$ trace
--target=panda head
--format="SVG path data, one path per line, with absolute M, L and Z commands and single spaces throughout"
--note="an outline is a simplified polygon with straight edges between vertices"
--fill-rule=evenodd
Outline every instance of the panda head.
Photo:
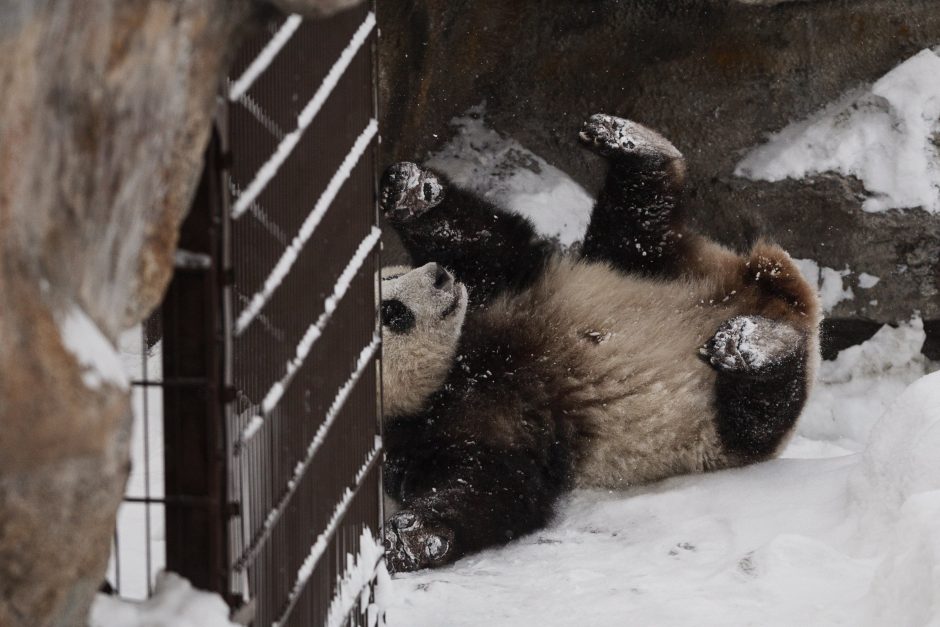
M 382 286 L 381 318 L 383 329 L 383 412 L 387 417 L 418 412 L 428 397 L 441 386 L 452 364 L 466 313 L 468 300 L 466 287 L 439 264 L 430 263 L 415 269 L 399 266 L 382 269 Z

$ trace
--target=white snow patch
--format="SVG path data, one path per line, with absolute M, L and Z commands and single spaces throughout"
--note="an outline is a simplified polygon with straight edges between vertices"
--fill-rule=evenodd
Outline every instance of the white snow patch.
M 85 312 L 76 305 L 72 305 L 59 320 L 60 333 L 64 345 L 77 359 L 82 368 L 82 378 L 86 387 L 97 390 L 105 383 L 126 390 L 129 384 L 128 378 L 121 359 L 114 346 Z
M 555 523 L 546 529 L 496 549 L 470 556 L 447 568 L 402 575 L 394 579 L 388 625 L 414 627 L 487 625 L 509 627 L 619 624 L 669 626 L 704 625 L 820 626 L 837 625 L 940 625 L 940 421 L 940 372 L 924 376 L 932 367 L 917 352 L 924 338 L 922 323 L 916 319 L 896 329 L 886 327 L 866 343 L 843 352 L 835 362 L 823 364 L 819 383 L 787 456 L 817 459 L 781 459 L 740 469 L 678 478 L 624 492 L 578 491 L 566 500 Z
M 812 259 L 794 259 L 793 260 L 804 277 L 811 285 L 816 285 L 823 310 L 828 313 L 840 302 L 854 299 L 854 294 L 851 288 L 844 285 L 844 279 L 852 274 L 851 270 L 847 267 L 842 270 L 838 270 L 820 265 Z
M 174 573 L 163 572 L 157 578 L 153 596 L 149 599 L 137 602 L 124 600 L 114 596 L 98 594 L 92 606 L 89 621 L 91 627 L 237 627 L 228 620 L 229 608 L 219 595 L 194 589 L 186 579 Z
M 874 287 L 880 280 L 880 278 L 865 272 L 861 272 L 858 277 L 858 287 L 862 289 L 870 289 Z
M 754 180 L 779 181 L 786 178 L 802 178 L 825 172 L 834 172 L 859 178 L 870 195 L 861 207 L 869 212 L 920 207 L 932 213 L 940 212 L 940 164 L 935 141 L 940 128 L 940 57 L 927 48 L 899 65 L 869 87 L 851 92 L 806 120 L 793 123 L 770 137 L 768 142 L 752 150 L 737 166 L 734 174 Z
M 452 122 L 457 134 L 440 150 L 429 157 L 425 164 L 443 173 L 456 185 L 474 192 L 504 209 L 513 211 L 530 219 L 539 234 L 549 238 L 556 238 L 565 247 L 582 239 L 586 230 L 594 200 L 585 190 L 566 174 L 526 148 L 514 139 L 502 136 L 484 124 L 484 106 L 480 105 L 469 110 L 465 116 L 454 118 Z
M 884 326 L 868 341 L 841 351 L 835 361 L 822 361 L 818 373 L 818 379 L 798 425 L 797 434 L 810 441 L 838 446 L 851 452 L 862 451 L 868 439 L 873 425 L 885 412 L 892 401 L 912 382 L 936 369 L 937 365 L 928 361 L 920 352 L 926 337 L 922 320 L 916 317 L 896 328 Z M 790 456 L 789 448 L 783 455 Z

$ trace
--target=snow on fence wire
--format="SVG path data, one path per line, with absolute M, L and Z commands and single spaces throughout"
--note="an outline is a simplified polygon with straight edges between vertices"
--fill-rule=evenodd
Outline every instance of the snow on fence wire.
M 135 596 L 146 596 L 154 572 L 163 565 L 189 578 L 196 586 L 222 593 L 241 622 L 254 625 L 377 625 L 383 618 L 371 598 L 382 551 L 375 537 L 381 524 L 377 295 L 378 233 L 375 199 L 373 50 L 375 16 L 368 5 L 319 22 L 289 16 L 277 18 L 245 45 L 235 61 L 196 199 L 182 230 L 180 244 L 187 257 L 205 262 L 180 264 L 161 310 L 163 339 L 160 344 L 162 377 L 151 385 L 164 405 L 159 428 L 145 427 L 144 456 L 161 458 L 143 484 L 151 511 L 133 531 L 148 539 Z M 125 560 L 115 560 L 112 572 L 117 583 L 126 576 Z M 122 556 L 126 532 L 119 529 L 116 556 Z

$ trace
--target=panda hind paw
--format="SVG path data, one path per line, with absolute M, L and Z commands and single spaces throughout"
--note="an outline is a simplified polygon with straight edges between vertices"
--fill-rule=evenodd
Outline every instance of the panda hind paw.
M 440 180 L 434 173 L 424 169 L 412 162 L 398 162 L 389 167 L 383 176 L 380 188 L 380 206 L 385 216 L 390 220 L 401 222 L 418 217 L 439 204 L 444 196 L 444 188 Z
M 699 348 L 699 353 L 702 358 L 719 372 L 756 376 L 770 375 L 778 371 L 781 365 L 790 361 L 801 353 L 803 346 L 803 335 L 790 325 L 759 316 L 737 316 L 722 323 L 712 338 Z
M 406 572 L 441 565 L 450 561 L 453 552 L 454 532 L 444 525 L 427 519 L 419 513 L 408 510 L 401 510 L 391 517 L 385 522 L 384 539 L 386 554 L 386 563 L 390 572 Z
M 583 125 L 579 135 L 580 140 L 590 149 L 605 157 L 637 157 L 641 159 L 652 159 L 660 162 L 676 159 L 681 159 L 682 155 L 671 142 L 656 132 L 636 122 L 615 116 L 599 113 L 591 116 Z

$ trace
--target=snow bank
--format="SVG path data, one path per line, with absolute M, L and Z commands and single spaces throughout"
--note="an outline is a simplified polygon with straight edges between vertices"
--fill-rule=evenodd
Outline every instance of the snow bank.
M 126 389 L 129 383 L 122 361 L 114 346 L 80 307 L 72 305 L 59 321 L 59 326 L 63 344 L 76 358 L 83 369 L 82 376 L 86 387 L 97 390 L 103 383 Z
M 940 164 L 934 139 L 940 128 L 940 58 L 933 51 L 925 49 L 899 65 L 869 87 L 853 91 L 806 120 L 793 123 L 770 137 L 767 143 L 752 150 L 737 166 L 734 174 L 754 180 L 778 181 L 787 178 L 801 178 L 824 172 L 835 172 L 860 179 L 869 194 L 862 207 L 865 211 L 882 211 L 887 209 L 921 207 L 932 213 L 940 212 Z
M 580 490 L 567 500 L 553 526 L 502 547 L 471 556 L 448 568 L 404 575 L 396 579 L 387 624 L 397 626 L 565 627 L 576 624 L 780 626 L 804 625 L 940 625 L 940 481 L 940 372 L 924 376 L 932 367 L 917 352 L 924 339 L 922 323 L 917 319 L 896 329 L 886 327 L 865 344 L 843 351 L 835 362 L 823 363 L 819 384 L 788 455 L 815 459 L 781 459 L 750 467 L 704 475 L 682 477 L 622 493 Z M 863 454 L 850 454 L 870 438 L 871 443 Z
M 881 555 L 865 604 L 868 625 L 940 625 L 940 485 L 940 371 L 919 379 L 907 389 L 873 430 L 871 441 L 853 478 L 851 494 L 859 504 L 861 544 L 863 551 Z
M 929 363 L 920 352 L 926 337 L 922 320 L 916 318 L 895 328 L 884 326 L 869 341 L 842 351 L 835 360 L 822 362 L 818 374 L 818 381 L 800 420 L 796 438 L 784 455 L 804 457 L 825 444 L 840 446 L 845 452 L 857 452 L 863 449 L 868 441 L 873 425 L 909 384 L 936 368 L 936 364 Z
M 158 576 L 152 598 L 138 602 L 128 601 L 102 594 L 97 595 L 89 619 L 91 627 L 236 627 L 228 620 L 229 608 L 219 595 L 194 589 L 187 580 L 173 573 L 162 573 Z
M 582 239 L 587 227 L 594 199 L 566 174 L 526 148 L 513 139 L 502 136 L 487 127 L 483 121 L 484 105 L 470 109 L 465 116 L 452 119 L 457 134 L 439 151 L 430 156 L 425 164 L 443 173 L 455 184 L 472 191 L 505 209 L 514 211 L 530 218 L 539 234 L 556 239 L 565 247 Z

